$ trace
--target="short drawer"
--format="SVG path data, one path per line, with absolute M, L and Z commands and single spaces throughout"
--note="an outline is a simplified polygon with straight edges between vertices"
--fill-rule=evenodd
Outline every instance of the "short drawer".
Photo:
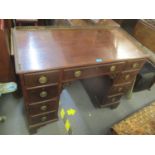
M 37 116 L 31 116 L 29 120 L 31 125 L 34 124 L 42 123 L 47 121 L 54 120 L 58 119 L 58 115 L 56 110 L 55 112 L 53 112 L 41 115 Z
M 119 107 L 117 106 L 121 103 L 119 102 L 116 102 L 112 103 L 104 104 L 98 105 L 102 108 L 109 107 L 113 109 Z
M 133 82 L 136 77 L 136 76 L 138 72 L 139 71 L 134 71 L 132 72 L 124 72 L 118 77 L 119 78 L 115 80 L 114 83 L 115 84 L 129 83 L 130 81 L 130 83 Z
M 90 77 L 101 75 L 103 75 L 107 73 L 114 73 L 119 71 L 123 71 L 122 70 L 124 66 L 124 62 L 120 62 L 118 63 L 108 64 L 96 66 L 89 67 L 77 68 L 72 69 L 64 70 L 64 74 L 63 81 L 68 81 L 76 79 L 80 79 Z
M 58 85 L 56 85 L 52 86 L 44 87 L 32 89 L 27 89 L 28 99 L 30 103 L 37 102 L 39 102 L 55 98 L 56 96 L 57 98 L 58 92 Z
M 139 60 L 135 60 L 127 62 L 126 66 L 126 70 L 134 70 L 139 69 L 144 65 L 145 61 L 146 60 L 143 59 Z
M 110 92 L 109 90 L 109 94 L 114 94 L 121 93 L 125 93 L 130 89 L 132 85 L 130 84 L 128 85 L 118 85 L 111 87 Z
M 58 102 L 57 100 L 50 100 L 45 102 L 34 104 L 30 104 L 29 107 L 29 111 L 30 115 L 35 115 L 47 112 L 53 111 L 57 111 L 58 109 L 58 105 L 59 107 Z
M 108 96 L 107 99 L 106 103 L 108 104 L 109 102 L 109 104 L 112 103 L 119 102 L 122 95 L 113 96 L 115 95 L 111 96 Z
M 48 84 L 57 83 L 59 82 L 60 71 L 50 71 L 48 72 L 42 72 L 36 73 L 26 74 L 24 75 L 25 83 L 26 87 L 32 87 L 44 85 Z

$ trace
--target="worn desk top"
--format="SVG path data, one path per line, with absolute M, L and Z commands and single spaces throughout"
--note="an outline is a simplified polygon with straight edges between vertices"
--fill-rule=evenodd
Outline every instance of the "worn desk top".
M 90 19 L 60 19 L 56 20 L 55 24 L 58 25 L 56 24 L 60 25 L 64 25 L 79 26 L 96 26 L 94 27 L 99 26 L 107 26 L 116 27 L 120 27 L 120 25 L 114 21 L 110 19 L 100 19 L 96 20 Z
M 15 56 L 16 67 L 16 71 L 18 74 L 22 73 L 39 71 L 44 70 L 61 68 L 65 68 L 90 65 L 111 62 L 119 61 L 129 59 L 145 58 L 147 56 L 141 52 L 142 48 L 138 47 L 138 46 L 130 36 L 119 27 L 91 28 L 53 28 L 37 27 L 32 29 L 31 28 L 27 29 L 26 28 L 18 29 L 14 29 L 12 33 L 13 47 L 14 52 Z

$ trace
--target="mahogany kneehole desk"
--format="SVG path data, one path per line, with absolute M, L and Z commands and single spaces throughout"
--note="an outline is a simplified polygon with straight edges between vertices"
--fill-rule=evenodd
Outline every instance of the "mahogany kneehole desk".
M 59 98 L 64 84 L 77 80 L 86 79 L 94 77 L 100 77 L 106 75 L 113 81 L 111 86 L 107 92 L 106 98 L 100 103 L 100 107 L 105 107 L 110 106 L 115 107 L 119 104 L 121 96 L 130 89 L 137 74 L 145 62 L 145 61 L 148 56 L 143 54 L 142 48 L 138 46 L 130 36 L 119 27 L 112 27 L 107 27 L 86 28 L 88 27 L 80 28 L 54 28 L 50 27 L 46 28 L 45 27 L 25 28 L 17 28 L 12 31 L 13 48 L 15 56 L 16 72 L 20 77 L 27 115 L 29 130 L 32 132 L 44 125 L 52 122 L 58 120 Z

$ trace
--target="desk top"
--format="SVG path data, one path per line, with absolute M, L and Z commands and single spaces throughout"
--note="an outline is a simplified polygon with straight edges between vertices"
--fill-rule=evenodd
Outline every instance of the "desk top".
M 139 20 L 139 22 L 143 22 L 142 23 L 147 25 L 148 26 L 153 30 L 155 30 L 155 19 L 143 19 Z
M 34 28 L 30 28 L 26 29 L 22 28 L 14 29 L 12 33 L 13 47 L 14 53 L 15 55 L 16 71 L 18 74 L 23 73 L 39 71 L 51 69 L 66 68 L 93 65 L 113 62 L 117 61 L 133 59 L 144 58 L 147 56 L 142 53 L 143 49 L 138 46 L 130 36 L 119 27 L 90 28 L 53 28 L 38 27 Z
M 67 25 L 68 24 L 72 26 L 113 26 L 111 27 L 115 26 L 120 27 L 120 25 L 114 21 L 110 19 L 99 19 L 97 20 L 93 19 L 95 20 L 91 19 L 65 19 L 67 20 L 63 19 L 62 20 L 58 19 L 57 21 L 56 19 L 56 24 L 58 23 L 59 25 L 63 24 L 62 25 L 65 23 Z M 66 23 L 64 22 L 66 21 Z

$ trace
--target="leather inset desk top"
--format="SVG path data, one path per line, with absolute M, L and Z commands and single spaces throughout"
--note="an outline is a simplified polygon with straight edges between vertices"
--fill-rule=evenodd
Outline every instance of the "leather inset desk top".
M 23 73 L 52 69 L 68 68 L 73 67 L 91 65 L 110 62 L 133 59 L 142 58 L 147 57 L 143 53 L 141 48 L 137 46 L 130 36 L 119 27 L 103 28 L 50 28 L 38 27 L 34 29 L 28 29 L 24 28 L 20 29 L 13 29 L 13 41 L 15 56 L 16 67 L 16 71 L 18 74 Z M 96 62 L 96 59 L 102 60 L 102 62 Z

